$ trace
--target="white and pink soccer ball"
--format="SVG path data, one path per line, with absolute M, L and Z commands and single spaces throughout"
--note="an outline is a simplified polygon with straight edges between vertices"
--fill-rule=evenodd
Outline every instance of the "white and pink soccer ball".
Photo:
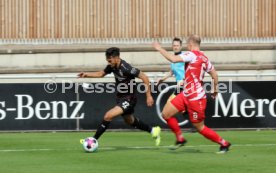
M 83 147 L 83 149 L 87 152 L 95 152 L 98 148 L 98 142 L 95 138 L 91 137 L 87 137 L 89 138 L 84 139 L 82 143 Z

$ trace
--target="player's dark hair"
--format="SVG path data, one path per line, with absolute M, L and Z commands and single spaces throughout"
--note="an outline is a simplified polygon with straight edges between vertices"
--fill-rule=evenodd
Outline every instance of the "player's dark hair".
M 182 40 L 180 38 L 176 37 L 173 39 L 173 43 L 175 41 L 180 42 L 180 45 L 182 45 Z
M 105 53 L 107 59 L 108 58 L 115 57 L 116 56 L 120 56 L 120 49 L 116 47 L 110 47 L 112 48 L 108 48 Z

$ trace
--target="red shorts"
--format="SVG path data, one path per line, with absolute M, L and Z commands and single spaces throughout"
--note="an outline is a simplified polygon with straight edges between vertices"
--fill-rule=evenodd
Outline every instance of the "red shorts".
M 193 123 L 197 123 L 202 122 L 205 118 L 206 100 L 206 98 L 205 98 L 198 100 L 190 101 L 185 97 L 183 93 L 179 93 L 175 98 L 171 100 L 171 102 L 178 110 L 180 112 L 188 111 L 190 121 Z

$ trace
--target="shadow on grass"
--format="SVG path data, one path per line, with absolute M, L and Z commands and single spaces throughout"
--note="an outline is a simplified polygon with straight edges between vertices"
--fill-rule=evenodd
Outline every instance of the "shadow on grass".
M 167 151 L 167 153 L 176 154 L 191 153 L 206 153 L 208 152 L 203 152 L 202 150 L 191 148 L 185 148 L 184 147 L 174 150 L 167 149 L 166 153 Z
M 163 153 L 174 154 L 192 153 L 213 153 L 215 152 L 208 151 L 204 151 L 199 149 L 193 148 L 188 148 L 182 147 L 178 149 L 174 150 L 169 149 L 169 147 L 138 147 L 132 146 L 134 147 L 128 146 L 113 146 L 107 147 L 99 148 L 97 152 L 110 152 L 127 151 L 159 151 Z
M 98 152 L 103 152 L 118 151 L 139 151 L 137 150 L 144 151 L 153 150 L 157 151 L 155 150 L 159 150 L 162 148 L 156 147 L 138 147 L 132 146 L 134 147 L 128 146 L 109 146 L 111 147 L 107 147 L 99 148 Z

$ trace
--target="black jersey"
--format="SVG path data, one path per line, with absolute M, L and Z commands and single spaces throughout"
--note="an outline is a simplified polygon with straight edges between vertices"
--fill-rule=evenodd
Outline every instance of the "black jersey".
M 136 86 L 135 77 L 138 77 L 140 73 L 140 70 L 136 68 L 133 67 L 125 61 L 123 60 L 121 60 L 119 67 L 112 67 L 109 65 L 108 64 L 104 70 L 105 73 L 108 74 L 113 72 L 115 78 L 116 84 L 117 97 L 118 96 L 125 96 L 130 95 L 135 96 L 136 90 Z

